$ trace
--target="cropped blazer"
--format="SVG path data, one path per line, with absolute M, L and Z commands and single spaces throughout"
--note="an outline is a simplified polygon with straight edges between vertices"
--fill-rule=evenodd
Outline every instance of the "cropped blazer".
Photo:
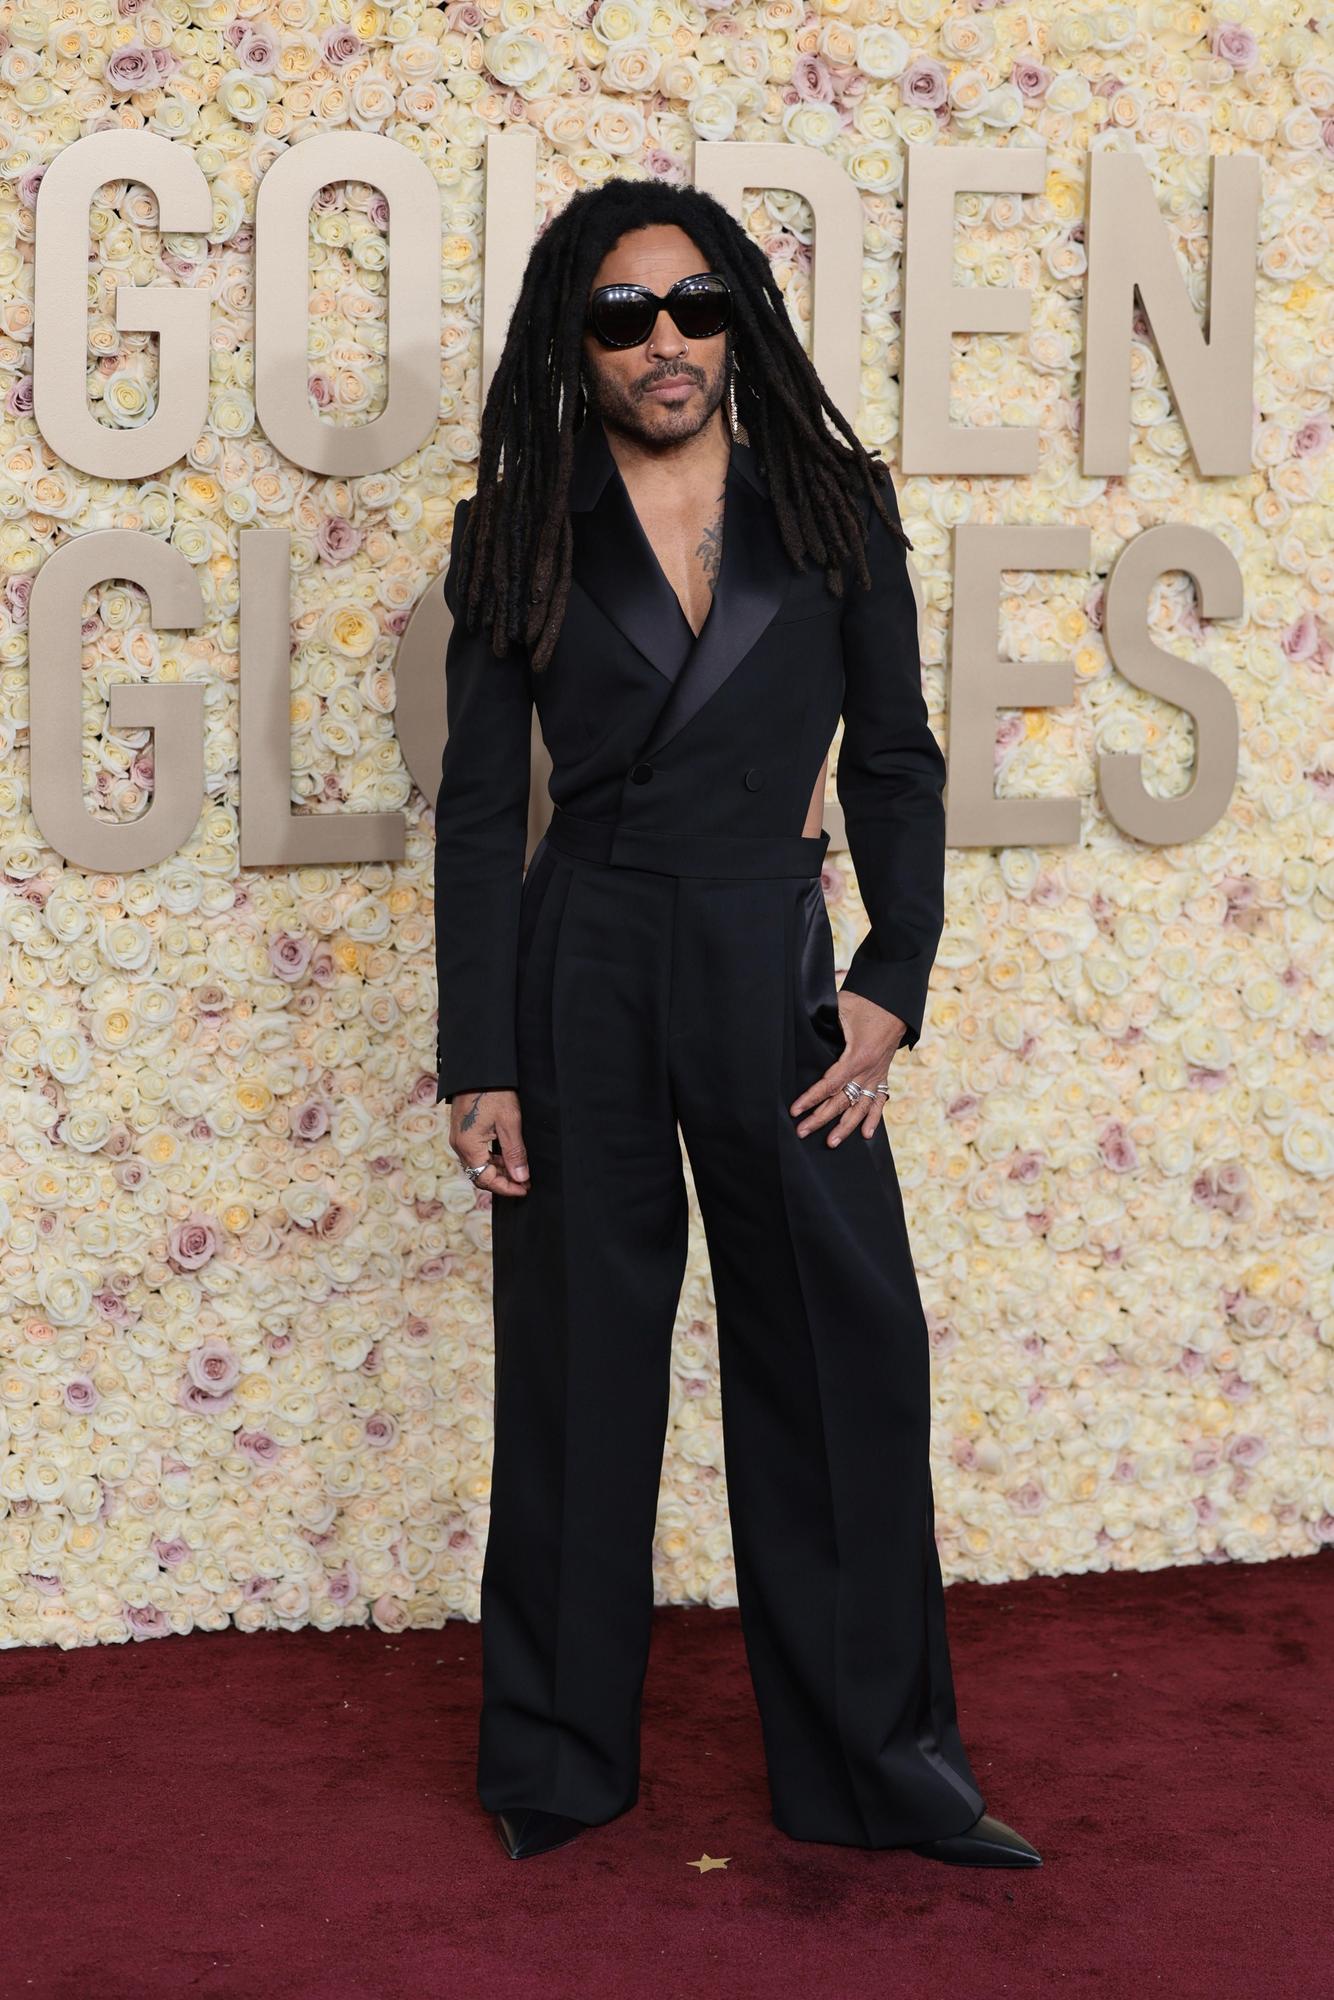
M 842 983 L 905 1021 L 904 1047 L 917 1044 L 944 916 L 946 762 L 929 725 L 921 684 L 916 607 L 903 549 L 863 494 L 870 589 L 848 571 L 842 599 L 828 588 L 822 566 L 799 570 L 785 552 L 767 482 L 753 446 L 733 440 L 725 487 L 721 562 L 710 609 L 697 638 L 642 526 L 600 423 L 591 413 L 577 432 L 569 501 L 573 538 L 572 576 L 563 623 L 546 671 L 533 673 L 525 647 L 495 656 L 485 629 L 472 634 L 457 618 L 447 642 L 444 679 L 448 726 L 435 817 L 435 922 L 438 995 L 437 1102 L 476 1088 L 518 1088 L 515 1023 L 520 897 L 527 856 L 533 707 L 552 766 L 547 788 L 554 807 L 600 828 L 612 863 L 692 873 L 745 873 L 746 843 L 800 835 L 816 779 L 842 717 L 835 781 L 857 884 L 869 921 Z M 456 503 L 451 554 L 458 548 L 469 499 Z M 447 608 L 456 612 L 450 570 L 443 583 Z M 898 503 L 888 478 L 883 490 L 896 520 Z

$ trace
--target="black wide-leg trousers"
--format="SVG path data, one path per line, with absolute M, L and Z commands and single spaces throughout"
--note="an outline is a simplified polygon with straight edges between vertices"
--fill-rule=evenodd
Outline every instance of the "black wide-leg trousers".
M 533 1806 L 601 1824 L 637 1802 L 640 1714 L 654 1597 L 652 1554 L 668 1410 L 671 1343 L 688 1247 L 683 1137 L 705 1228 L 716 1305 L 725 1468 L 742 1632 L 759 1713 L 775 1824 L 794 1838 L 884 1848 L 965 1829 L 985 1807 L 957 1725 L 933 1515 L 928 1338 L 885 1126 L 830 1149 L 820 1128 L 799 1139 L 789 1105 L 842 1051 L 831 937 L 818 871 L 828 837 L 707 844 L 724 875 L 671 871 L 703 865 L 696 842 L 663 840 L 645 868 L 598 857 L 608 831 L 558 812 L 524 876 L 517 990 L 518 1078 L 531 1192 L 492 1203 L 496 1375 L 490 1524 L 481 1587 L 483 1686 L 477 1791 L 488 1811 Z

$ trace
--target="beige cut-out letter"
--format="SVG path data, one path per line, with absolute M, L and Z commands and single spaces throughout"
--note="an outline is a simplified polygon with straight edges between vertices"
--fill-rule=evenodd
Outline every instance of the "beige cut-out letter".
M 1074 669 L 1071 661 L 1018 662 L 997 656 L 997 623 L 1002 571 L 1071 570 L 1087 566 L 1091 533 L 1086 526 L 1050 526 L 959 524 L 954 531 L 954 591 L 948 697 L 949 767 L 947 841 L 959 847 L 1050 846 L 1077 844 L 1080 834 L 1080 807 L 1078 798 L 998 798 L 995 794 L 995 713 L 1000 709 L 1066 706 L 1074 699 Z
M 290 608 L 290 535 L 286 530 L 243 528 L 239 535 L 240 601 L 240 861 L 243 866 L 333 864 L 403 859 L 405 851 L 405 823 L 402 813 L 292 812 Z
M 537 227 L 536 202 L 537 139 L 531 127 L 487 134 L 482 307 L 482 356 L 479 395 L 483 405 L 500 356 Z M 444 667 L 451 617 L 443 599 L 442 577 L 438 574 L 423 592 L 395 650 L 395 732 L 412 781 L 433 806 L 437 796 L 447 730 Z M 551 768 L 535 713 L 533 731 L 532 847 L 544 829 L 552 808 L 545 782 Z
M 479 395 L 483 406 L 501 354 L 537 228 L 537 134 L 531 127 L 518 127 L 502 133 L 488 133 L 485 152 L 484 244 L 485 254 L 482 276 L 482 369 Z
M 159 232 L 180 231 L 207 237 L 212 225 L 212 200 L 207 180 L 186 148 L 148 131 L 115 130 L 93 133 L 55 151 L 40 181 L 35 216 L 33 397 L 35 425 L 52 451 L 67 464 L 98 478 L 134 480 L 153 476 L 182 458 L 197 439 L 207 417 L 209 296 L 205 281 L 187 289 L 171 284 L 117 287 L 114 296 L 115 325 L 120 330 L 158 334 L 156 408 L 148 420 L 120 429 L 95 417 L 88 400 L 88 211 L 93 194 L 109 180 L 141 183 L 157 196 Z
M 954 333 L 966 331 L 1023 333 L 1030 323 L 1032 293 L 1017 287 L 959 286 L 954 283 L 954 200 L 959 192 L 1039 193 L 1046 182 L 1046 148 L 911 144 L 907 147 L 906 210 L 902 319 L 902 406 L 900 464 L 905 473 L 1028 473 L 1039 465 L 1038 432 L 1032 427 L 1000 426 L 986 428 L 952 424 L 949 415 Z
M 87 810 L 82 789 L 83 692 L 81 663 L 83 598 L 89 589 L 106 580 L 126 578 L 146 590 L 155 627 L 192 630 L 204 622 L 203 596 L 191 565 L 177 550 L 154 536 L 111 528 L 77 536 L 50 555 L 35 577 L 29 602 L 30 716 L 30 777 L 32 812 L 44 840 L 70 863 L 102 873 L 128 874 L 161 862 L 177 852 L 193 832 L 204 803 L 204 686 L 199 681 L 152 685 L 130 682 L 112 684 L 108 693 L 107 726 L 111 731 L 146 728 L 153 730 L 154 777 L 152 802 L 136 820 L 121 822 L 98 820 Z
M 1132 684 L 1173 704 L 1192 716 L 1197 733 L 1194 778 L 1187 791 L 1171 796 L 1153 796 L 1144 789 L 1139 753 L 1099 753 L 1097 763 L 1100 792 L 1108 814 L 1122 832 L 1146 842 L 1167 846 L 1200 838 L 1228 811 L 1237 772 L 1239 731 L 1235 702 L 1225 684 L 1205 667 L 1160 648 L 1149 635 L 1149 598 L 1159 576 L 1181 569 L 1194 579 L 1203 617 L 1238 617 L 1244 609 L 1244 583 L 1235 558 L 1218 536 L 1190 524 L 1167 524 L 1147 529 L 1123 547 L 1110 570 L 1105 593 L 1104 633 L 1108 654 L 1120 673 Z
M 1217 155 L 1210 160 L 1208 291 L 1204 329 L 1199 323 L 1144 161 L 1135 154 L 1104 149 L 1090 152 L 1087 230 L 1088 271 L 1084 296 L 1084 405 L 1082 467 L 1085 477 L 1126 472 L 1130 462 L 1131 350 L 1134 295 L 1138 292 L 1157 345 L 1163 368 L 1201 477 L 1243 472 L 1251 466 L 1255 294 L 1260 182 L 1260 159 L 1246 154 Z
M 742 195 L 747 188 L 774 189 L 800 194 L 809 204 L 814 225 L 811 359 L 830 398 L 854 427 L 859 409 L 862 320 L 863 214 L 860 190 L 834 158 L 811 147 L 770 142 L 697 142 L 694 153 L 695 184 L 720 202 L 742 223 Z
M 378 132 L 337 131 L 315 134 L 279 156 L 263 176 L 256 199 L 255 302 L 256 414 L 267 437 L 291 462 L 322 475 L 363 475 L 395 466 L 427 441 L 437 423 L 440 403 L 440 273 L 442 238 L 439 189 L 427 166 L 404 147 Z M 379 187 L 389 205 L 387 396 L 381 415 L 362 424 L 342 423 L 322 417 L 310 401 L 307 351 L 310 202 L 323 185 L 350 179 Z

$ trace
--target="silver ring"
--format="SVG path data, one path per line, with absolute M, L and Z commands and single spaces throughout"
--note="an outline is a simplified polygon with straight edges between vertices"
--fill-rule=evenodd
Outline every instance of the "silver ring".
M 889 1097 L 889 1085 L 887 1081 L 879 1084 L 869 1089 L 861 1085 L 853 1079 L 840 1086 L 850 1103 L 857 1104 L 863 1097 L 878 1096 Z

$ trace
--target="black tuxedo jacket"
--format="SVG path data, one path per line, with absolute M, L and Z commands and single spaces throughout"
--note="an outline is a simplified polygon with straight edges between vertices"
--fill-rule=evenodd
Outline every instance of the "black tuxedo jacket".
M 515 1008 L 518 919 L 528 835 L 533 702 L 552 766 L 548 793 L 562 811 L 633 833 L 690 834 L 701 839 L 800 834 L 813 788 L 841 715 L 844 725 L 835 778 L 857 882 L 870 922 L 842 984 L 891 1010 L 907 1024 L 904 1047 L 917 1043 L 943 921 L 945 760 L 930 728 L 921 687 L 916 608 L 903 550 L 864 496 L 871 589 L 849 574 L 842 600 L 827 588 L 822 567 L 798 571 L 784 550 L 767 484 L 753 447 L 733 441 L 725 491 L 721 562 L 712 604 L 697 639 L 639 521 L 600 422 L 591 414 L 577 433 L 569 503 L 575 545 L 566 615 L 546 672 L 533 674 L 524 648 L 497 658 L 486 634 L 455 622 L 446 650 L 447 739 L 435 815 L 435 910 L 438 1001 L 437 1101 L 477 1088 L 517 1088 Z M 456 548 L 470 501 L 456 504 L 452 548 Z

